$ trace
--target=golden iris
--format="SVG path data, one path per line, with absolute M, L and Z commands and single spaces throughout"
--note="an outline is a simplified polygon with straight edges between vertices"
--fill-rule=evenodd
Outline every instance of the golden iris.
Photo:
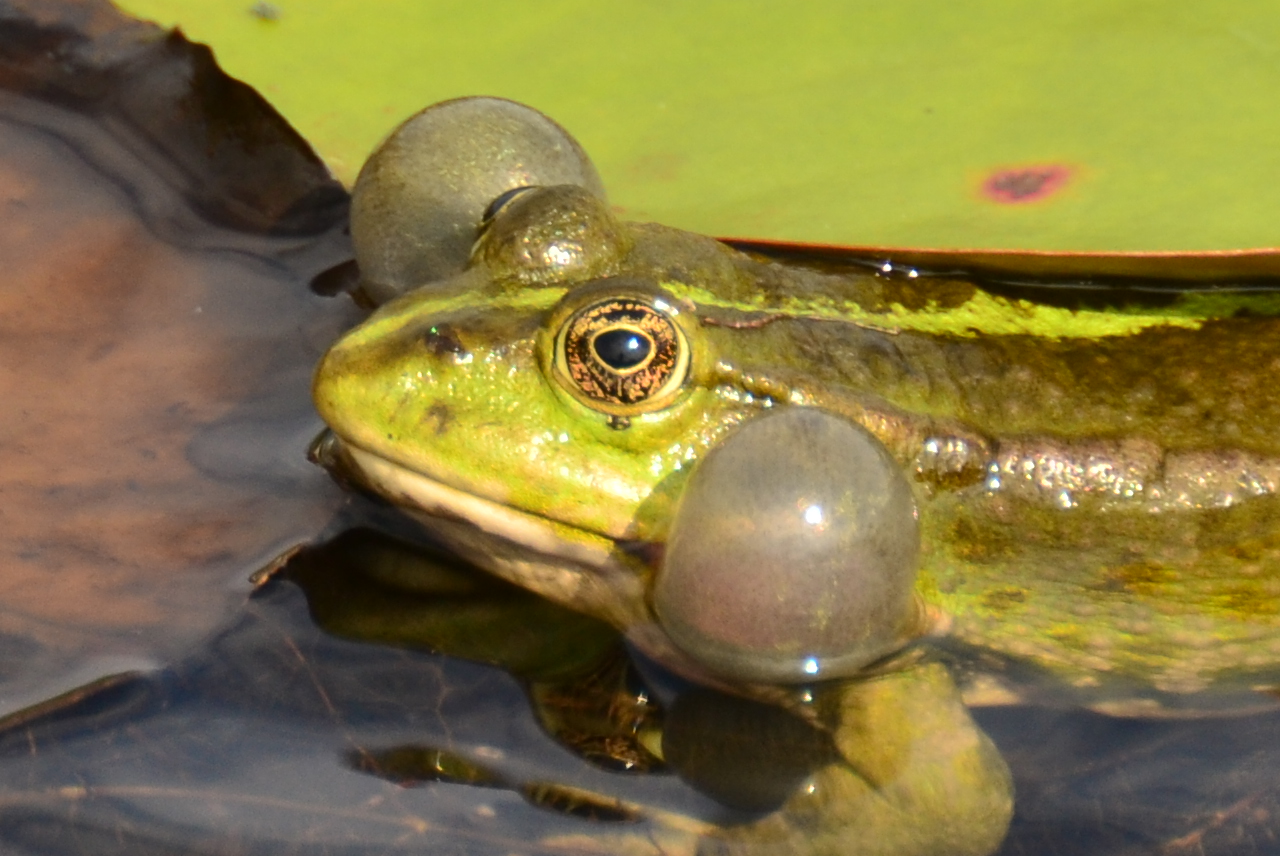
M 593 408 L 615 415 L 628 415 L 660 409 L 672 401 L 687 375 L 689 363 L 687 343 L 679 327 L 670 316 L 668 307 L 659 300 L 638 296 L 614 296 L 593 302 L 574 313 L 560 329 L 556 346 L 556 366 L 577 398 Z

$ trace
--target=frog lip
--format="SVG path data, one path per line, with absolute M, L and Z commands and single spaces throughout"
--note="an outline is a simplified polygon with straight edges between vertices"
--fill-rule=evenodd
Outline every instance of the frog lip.
M 505 505 L 482 496 L 450 486 L 430 475 L 414 470 L 338 436 L 330 430 L 317 439 L 312 452 L 313 458 L 330 470 L 336 469 L 396 505 L 420 517 L 462 520 L 483 531 L 538 554 L 592 568 L 603 568 L 610 565 L 615 542 L 607 536 Z

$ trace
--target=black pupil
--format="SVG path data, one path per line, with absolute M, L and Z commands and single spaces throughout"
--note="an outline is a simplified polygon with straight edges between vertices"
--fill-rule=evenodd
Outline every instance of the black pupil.
M 597 357 L 604 363 L 615 370 L 624 370 L 638 365 L 650 355 L 651 344 L 646 337 L 632 330 L 618 329 L 601 333 L 593 340 L 593 347 Z

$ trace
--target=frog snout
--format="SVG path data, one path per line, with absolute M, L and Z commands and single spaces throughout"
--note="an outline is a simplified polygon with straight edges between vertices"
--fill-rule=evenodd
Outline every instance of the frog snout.
M 786 683 L 849 675 L 902 647 L 915 635 L 919 611 L 914 588 L 919 548 L 918 521 L 912 492 L 901 469 L 878 440 L 861 426 L 814 407 L 789 407 L 746 423 L 706 455 L 691 476 L 675 516 L 653 592 L 653 608 L 670 641 L 714 674 L 731 680 Z

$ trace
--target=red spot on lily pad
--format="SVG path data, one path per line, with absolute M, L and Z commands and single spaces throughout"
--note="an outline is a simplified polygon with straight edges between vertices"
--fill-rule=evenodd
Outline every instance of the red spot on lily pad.
M 982 185 L 983 195 L 1000 204 L 1016 204 L 1036 201 L 1048 197 L 1064 186 L 1071 176 L 1072 170 L 1065 165 L 1051 164 L 1000 169 L 988 176 Z

